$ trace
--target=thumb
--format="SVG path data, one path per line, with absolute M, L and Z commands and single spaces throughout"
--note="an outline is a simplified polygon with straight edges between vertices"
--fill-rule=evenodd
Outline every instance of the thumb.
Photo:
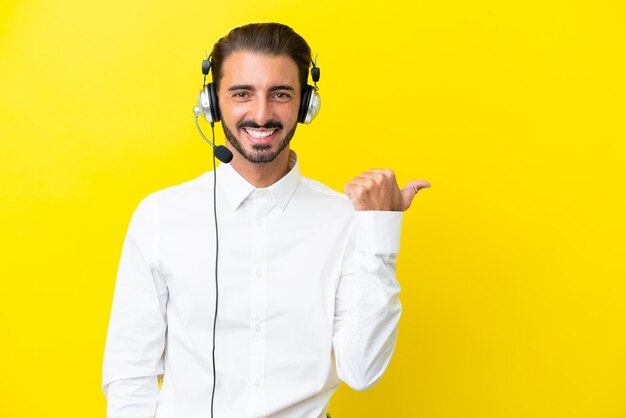
M 412 201 L 414 197 L 420 189 L 432 187 L 429 182 L 421 180 L 413 180 L 408 183 L 401 191 L 401 192 L 406 208 L 410 206 Z

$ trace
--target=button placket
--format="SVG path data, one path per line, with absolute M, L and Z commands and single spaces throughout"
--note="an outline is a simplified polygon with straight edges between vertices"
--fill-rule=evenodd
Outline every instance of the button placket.
M 253 231 L 253 258 L 251 287 L 252 293 L 251 316 L 250 320 L 251 340 L 250 376 L 253 387 L 252 401 L 255 411 L 265 411 L 265 388 L 264 388 L 266 356 L 265 345 L 266 347 L 264 325 L 266 321 L 267 303 L 267 261 L 269 248 L 268 223 L 268 216 L 273 206 L 273 199 L 266 190 L 259 190 L 255 192 L 253 203 L 254 210 Z

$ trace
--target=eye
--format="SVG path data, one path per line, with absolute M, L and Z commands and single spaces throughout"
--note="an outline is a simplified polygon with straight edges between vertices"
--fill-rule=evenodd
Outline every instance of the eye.
M 244 91 L 240 92 L 235 92 L 232 94 L 232 98 L 236 99 L 234 100 L 239 100 L 239 101 L 248 99 L 249 97 L 249 93 Z
M 277 92 L 271 97 L 275 100 L 281 102 L 286 102 L 292 99 L 292 95 L 286 92 Z

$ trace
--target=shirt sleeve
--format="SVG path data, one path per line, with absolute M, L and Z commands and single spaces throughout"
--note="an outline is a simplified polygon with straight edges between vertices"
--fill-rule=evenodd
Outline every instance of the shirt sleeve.
M 115 287 L 103 362 L 102 389 L 107 399 L 107 418 L 154 418 L 158 399 L 158 377 L 163 374 L 163 354 L 165 345 L 167 289 L 165 282 L 156 265 L 156 251 L 158 247 L 157 214 L 154 200 L 149 197 L 141 202 L 133 214 L 123 246 Z
M 399 248 L 402 212 L 368 211 L 356 211 L 355 216 L 355 232 L 348 243 L 345 251 L 343 268 L 336 291 L 333 342 L 337 373 L 340 379 L 356 390 L 364 390 L 374 385 L 381 377 L 389 363 L 394 350 L 401 309 L 399 298 L 400 286 L 396 278 L 396 261 Z

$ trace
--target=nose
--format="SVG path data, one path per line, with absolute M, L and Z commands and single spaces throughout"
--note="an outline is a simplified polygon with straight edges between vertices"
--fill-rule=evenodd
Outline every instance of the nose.
M 273 112 L 271 106 L 271 104 L 267 98 L 261 97 L 254 101 L 253 107 L 251 110 L 251 116 L 256 123 L 261 126 L 265 125 L 269 121 L 273 119 Z

